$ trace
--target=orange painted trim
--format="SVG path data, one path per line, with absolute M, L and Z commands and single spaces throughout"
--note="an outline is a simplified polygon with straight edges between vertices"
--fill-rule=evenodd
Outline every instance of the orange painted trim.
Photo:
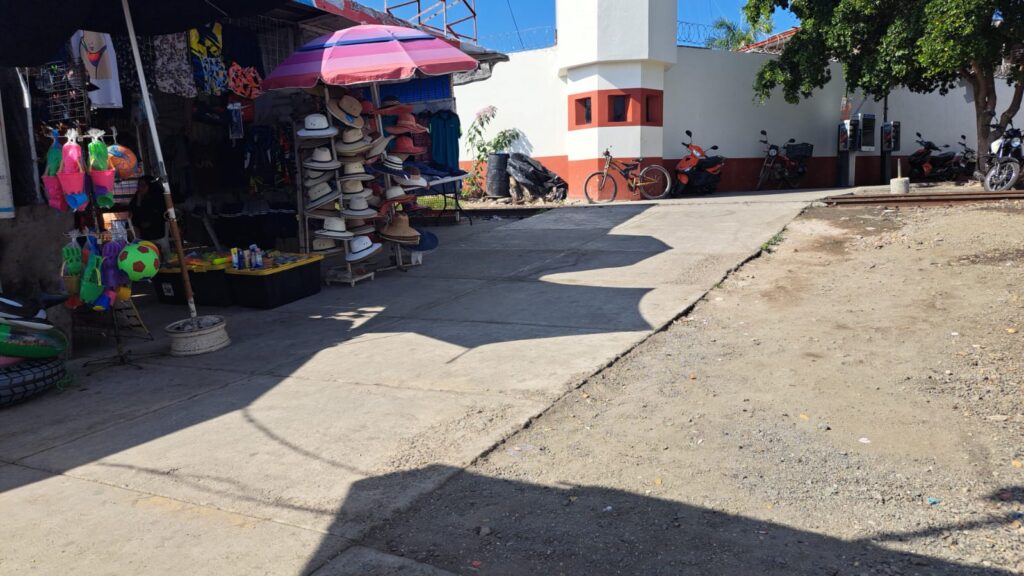
M 617 89 L 602 90 L 570 95 L 568 99 L 568 131 L 576 130 L 609 127 L 647 126 L 662 127 L 664 123 L 664 93 L 660 90 L 638 88 L 621 90 Z M 623 97 L 626 101 L 626 119 L 622 121 L 613 121 L 615 97 Z M 585 102 L 589 99 L 591 113 L 590 122 L 586 122 L 585 112 L 586 108 Z

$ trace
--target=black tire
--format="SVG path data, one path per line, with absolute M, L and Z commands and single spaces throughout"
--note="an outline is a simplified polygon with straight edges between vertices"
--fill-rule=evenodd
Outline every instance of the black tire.
M 994 163 L 986 175 L 983 181 L 983 186 L 986 191 L 991 192 L 1005 191 L 1011 189 L 1016 184 L 1020 177 L 1021 171 L 1020 163 L 1013 159 Z
M 593 173 L 586 178 L 584 185 L 584 194 L 590 204 L 600 204 L 613 202 L 617 196 L 617 182 L 614 177 L 610 174 L 606 176 L 603 171 L 599 171 Z M 602 195 L 610 184 L 611 193 L 609 198 L 602 198 Z M 591 190 L 592 182 L 595 187 Z
M 673 180 L 667 169 L 659 165 L 652 165 L 643 169 L 639 174 L 639 178 L 644 181 L 651 179 L 651 183 L 639 185 L 638 189 L 642 197 L 648 200 L 655 200 L 663 198 L 667 196 L 672 188 L 672 184 Z
M 0 369 L 0 408 L 15 404 L 42 393 L 55 385 L 65 377 L 65 368 L 64 363 L 60 358 L 40 360 L 26 360 L 7 368 Z
M 771 168 L 772 168 L 769 164 L 765 163 L 763 166 L 759 176 L 758 182 L 755 189 L 757 191 L 761 191 L 768 182 L 771 175 Z

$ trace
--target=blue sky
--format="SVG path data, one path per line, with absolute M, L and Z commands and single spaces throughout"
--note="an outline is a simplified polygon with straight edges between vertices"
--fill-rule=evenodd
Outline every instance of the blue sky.
M 511 5 L 524 43 L 530 48 L 549 43 L 545 41 L 552 36 L 555 22 L 555 0 L 476 0 L 479 31 L 481 43 L 500 50 L 519 46 L 519 39 L 508 10 Z M 679 0 L 679 20 L 707 25 L 722 16 L 739 22 L 744 0 Z M 795 19 L 790 14 L 780 15 L 775 18 L 776 30 L 784 30 L 795 25 Z M 359 0 L 362 4 L 380 9 L 384 8 L 384 0 Z M 424 0 L 424 6 L 433 4 L 434 0 Z M 584 0 L 562 0 L 567 1 L 588 1 Z

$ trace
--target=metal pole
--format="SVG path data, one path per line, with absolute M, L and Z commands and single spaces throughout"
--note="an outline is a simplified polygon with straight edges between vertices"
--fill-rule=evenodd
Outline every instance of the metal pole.
M 127 31 L 131 46 L 141 90 L 143 103 L 158 168 L 158 173 L 162 184 L 166 210 L 166 214 L 176 246 L 182 277 L 185 295 L 191 319 L 195 319 L 197 315 L 192 288 L 187 267 L 180 230 L 178 226 L 174 205 L 156 125 L 144 70 L 132 19 L 128 0 L 122 0 L 122 5 L 127 27 Z
M 16 68 L 15 71 L 19 79 L 23 94 L 24 105 L 26 113 L 30 152 L 32 164 L 34 168 L 32 178 L 38 204 L 46 204 L 46 199 L 43 193 L 37 168 L 38 166 L 38 159 L 34 131 L 30 92 L 27 80 L 27 71 L 25 71 L 25 76 L 23 76 L 22 69 Z

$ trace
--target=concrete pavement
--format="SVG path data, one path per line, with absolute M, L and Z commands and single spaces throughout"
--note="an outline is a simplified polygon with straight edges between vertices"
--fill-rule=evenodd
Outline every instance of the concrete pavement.
M 521 221 L 486 222 L 437 230 L 443 245 L 420 269 L 389 273 L 355 288 L 330 288 L 315 296 L 272 311 L 202 310 L 227 315 L 234 344 L 223 352 L 190 359 L 163 357 L 142 360 L 144 369 L 118 368 L 79 378 L 75 387 L 0 413 L 0 517 L 0 573 L 276 574 L 437 573 L 356 545 L 368 528 L 426 494 L 551 405 L 553 401 L 679 315 L 822 193 L 814 191 L 560 209 Z M 145 313 L 154 328 L 181 315 L 181 310 L 158 305 Z M 165 343 L 133 346 L 138 352 L 165 347 Z M 352 490 L 360 482 L 373 490 Z

